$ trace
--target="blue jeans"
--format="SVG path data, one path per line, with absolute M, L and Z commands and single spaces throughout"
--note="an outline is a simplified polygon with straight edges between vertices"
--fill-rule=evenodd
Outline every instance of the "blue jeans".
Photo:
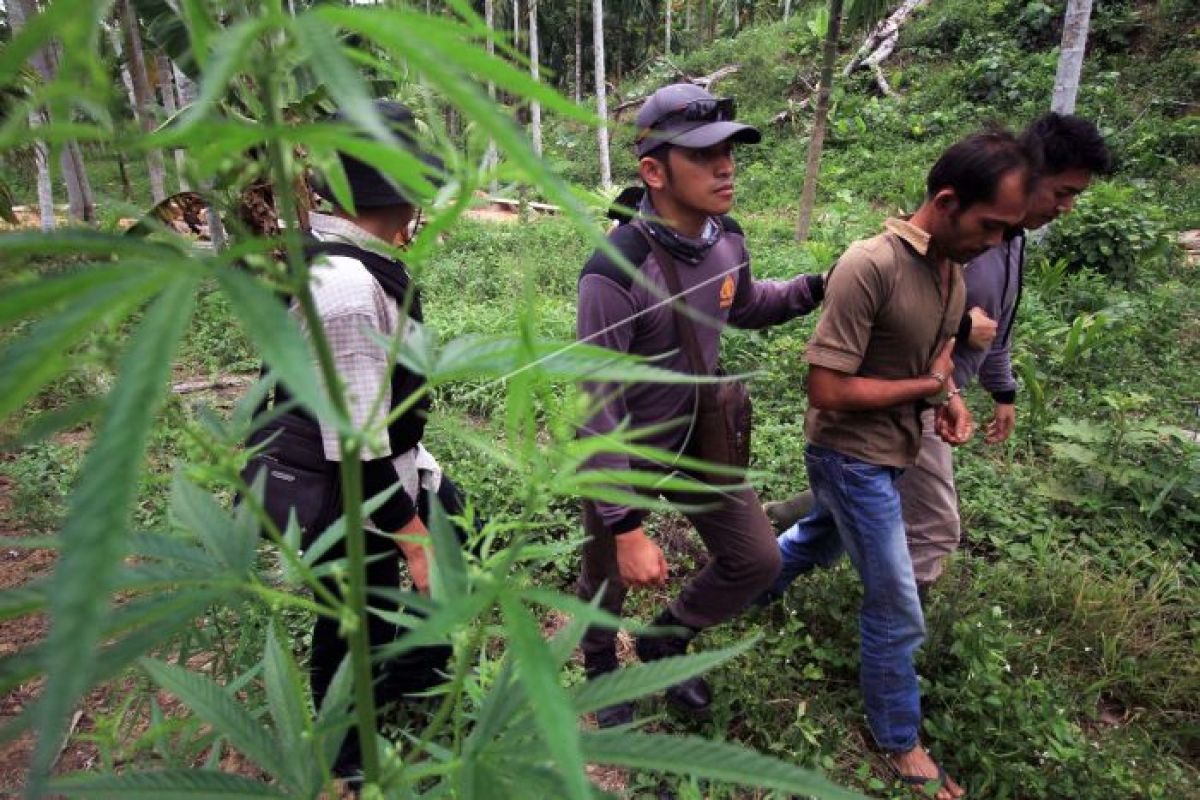
M 905 752 L 917 744 L 921 716 L 919 688 L 913 660 L 915 651 L 925 637 L 924 620 L 905 534 L 899 494 L 894 484 L 902 469 L 873 465 L 812 444 L 806 448 L 806 462 L 815 504 L 811 513 L 777 538 L 783 562 L 781 573 L 770 591 L 781 594 L 797 576 L 819 566 L 830 567 L 846 552 L 863 582 L 864 594 L 860 617 L 861 658 L 860 675 L 869 726 L 880 748 L 890 752 Z

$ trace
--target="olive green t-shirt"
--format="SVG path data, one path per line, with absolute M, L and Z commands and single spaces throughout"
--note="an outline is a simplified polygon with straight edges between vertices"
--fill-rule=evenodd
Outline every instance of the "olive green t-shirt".
M 855 376 L 884 379 L 907 379 L 929 375 L 932 362 L 946 339 L 955 333 L 964 310 L 965 294 L 961 265 L 951 264 L 949 298 L 942 293 L 936 264 L 927 257 L 930 235 L 905 220 L 887 219 L 884 233 L 852 244 L 828 275 L 823 312 L 805 353 L 808 363 Z M 876 465 L 902 467 L 914 464 L 922 438 L 918 404 L 908 403 L 888 408 L 862 411 L 831 411 L 809 407 L 804 431 L 809 442 Z

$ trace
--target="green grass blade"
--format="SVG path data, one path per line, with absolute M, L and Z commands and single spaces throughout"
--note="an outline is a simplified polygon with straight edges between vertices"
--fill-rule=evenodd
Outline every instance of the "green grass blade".
M 0 263 L 24 264 L 23 260 L 35 256 L 94 256 L 101 260 L 119 257 L 125 262 L 138 261 L 142 268 L 176 270 L 188 268 L 186 263 L 178 263 L 192 245 L 182 237 L 165 241 L 149 241 L 138 237 L 81 228 L 68 228 L 49 234 L 31 231 L 9 232 L 0 237 Z
M 105 319 L 116 321 L 124 318 L 169 280 L 169 275 L 151 273 L 130 276 L 124 280 L 103 284 L 77 296 L 69 306 L 35 324 L 26 335 L 14 341 L 0 353 L 0 418 L 7 417 L 68 367 L 67 352 L 88 335 Z
M 0 84 L 6 87 L 17 80 L 17 74 L 38 49 L 46 45 L 52 37 L 75 24 L 80 13 L 73 3 L 53 3 L 29 18 L 18 36 L 8 42 L 0 52 Z
M 288 796 L 277 789 L 264 783 L 240 776 L 212 770 L 184 769 L 171 769 L 154 772 L 75 776 L 55 780 L 50 787 L 51 792 L 69 798 L 151 798 L 155 800 L 198 800 L 210 798 L 214 800 L 256 800 L 260 798 L 283 798 Z
M 293 747 L 312 740 L 313 723 L 306 701 L 307 690 L 291 652 L 281 644 L 275 625 L 269 627 L 263 663 L 263 675 L 268 704 L 280 740 L 287 747 Z M 322 778 L 319 765 L 314 759 L 303 757 L 288 759 L 291 782 L 299 794 L 306 796 L 315 795 L 319 790 Z
M 730 647 L 683 656 L 666 658 L 649 663 L 632 665 L 588 681 L 575 687 L 574 698 L 577 712 L 582 714 L 619 703 L 629 701 L 662 690 L 698 675 L 743 653 L 757 642 L 757 638 L 752 638 Z
M 558 666 L 534 618 L 515 595 L 504 595 L 500 600 L 519 679 L 524 686 L 546 747 L 556 762 L 568 797 L 584 800 L 590 797 L 590 790 L 584 767 L 584 761 L 576 719 L 568 695 L 560 683 Z
M 218 280 L 229 301 L 234 314 L 262 355 L 276 377 L 287 386 L 289 393 L 305 405 L 320 419 L 334 421 L 342 419 L 327 397 L 316 371 L 314 357 L 310 352 L 305 334 L 277 295 L 251 277 L 239 271 L 225 270 L 218 274 Z
M 466 593 L 468 589 L 467 567 L 462 551 L 462 545 L 449 518 L 437 497 L 431 493 L 430 498 L 430 519 L 429 530 L 433 546 L 433 597 L 437 599 L 457 597 Z
M 317 721 L 317 734 L 324 757 L 324 764 L 329 765 L 334 763 L 349 728 L 353 723 L 350 711 L 353 686 L 353 675 L 349 657 L 345 657 L 336 671 L 318 712 Z
M 199 122 L 226 92 L 231 81 L 248 58 L 256 52 L 254 41 L 264 32 L 279 21 L 273 17 L 263 16 L 246 19 L 232 26 L 223 29 L 207 59 L 200 85 L 200 93 L 196 100 L 179 118 L 179 128 L 185 130 L 195 122 Z
M 734 783 L 742 786 L 776 790 L 826 800 L 864 800 L 864 796 L 835 785 L 819 774 L 733 744 L 690 736 L 655 735 L 623 730 L 611 731 L 589 730 L 582 732 L 582 748 L 589 762 L 610 764 Z
M 47 411 L 34 415 L 16 436 L 0 443 L 0 452 L 12 452 L 44 440 L 61 431 L 76 428 L 98 415 L 104 406 L 100 397 L 88 397 L 69 405 Z
M 228 739 L 231 745 L 261 768 L 278 777 L 284 777 L 288 771 L 284 752 L 269 730 L 252 716 L 241 701 L 230 694 L 228 690 L 202 675 L 177 666 L 153 659 L 143 658 L 139 662 L 157 685 L 175 696 L 199 717 Z M 300 742 L 288 742 L 288 748 L 299 748 Z M 293 751 L 291 757 L 305 757 Z
M 64 274 L 39 278 L 14 286 L 7 287 L 0 297 L 0 325 L 7 325 L 19 319 L 30 317 L 42 310 L 68 300 L 98 286 L 126 279 L 144 272 L 142 264 L 132 268 L 129 264 L 113 265 L 90 265 L 83 269 Z
M 185 478 L 182 472 L 177 472 L 172 483 L 170 510 L 173 517 L 191 532 L 196 535 L 210 554 L 223 566 L 235 574 L 243 574 L 251 567 L 251 561 L 247 560 L 247 551 L 232 518 L 221 506 L 212 495 L 196 486 Z M 248 555 L 254 556 L 252 549 Z
M 130 553 L 142 558 L 176 562 L 206 571 L 214 572 L 218 570 L 220 565 L 201 547 L 189 541 L 177 537 L 153 533 L 139 532 L 130 535 Z
M 34 579 L 22 585 L 0 591 L 0 620 L 9 619 L 38 611 L 44 607 L 48 599 L 47 590 L 48 581 L 41 579 Z
M 40 797 L 70 709 L 84 692 L 92 673 L 81 666 L 90 664 L 109 608 L 106 601 L 118 564 L 127 551 L 128 512 L 137 488 L 147 437 L 166 394 L 172 356 L 190 320 L 196 289 L 195 280 L 181 279 L 172 284 L 152 306 L 121 361 L 118 380 L 110 394 L 95 442 L 86 457 L 79 481 L 70 499 L 68 516 L 61 535 L 63 546 L 52 580 L 51 624 L 45 648 L 46 688 L 36 707 L 39 736 L 31 764 L 29 796 Z
M 393 135 L 374 108 L 373 101 L 360 74 L 342 52 L 342 44 L 335 36 L 329 23 L 310 11 L 293 19 L 293 29 L 300 44 L 304 50 L 315 75 L 327 88 L 331 97 L 354 123 L 383 142 L 392 142 Z

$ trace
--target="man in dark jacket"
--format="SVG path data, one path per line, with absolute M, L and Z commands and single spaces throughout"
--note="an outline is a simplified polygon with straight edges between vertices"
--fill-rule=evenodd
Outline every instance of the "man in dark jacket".
M 400 587 L 402 557 L 417 591 L 428 592 L 430 576 L 427 522 L 432 494 L 451 515 L 462 513 L 460 493 L 421 443 L 429 401 L 423 398 L 385 425 L 392 412 L 422 390 L 423 378 L 390 361 L 387 341 L 417 335 L 422 324 L 420 296 L 394 251 L 408 242 L 417 213 L 417 199 L 409 187 L 399 187 L 372 166 L 345 153 L 339 154 L 356 208 L 342 209 L 327 186 L 318 180 L 316 189 L 335 205 L 332 213 L 311 213 L 308 252 L 311 273 L 310 290 L 342 386 L 350 419 L 356 429 L 368 432 L 361 455 L 365 499 L 398 485 L 398 489 L 371 513 L 366 533 L 367 585 L 394 591 Z M 339 471 L 342 454 L 337 430 L 328 420 L 315 418 L 302 408 L 286 413 L 268 428 L 266 506 L 282 529 L 293 507 L 303 527 L 303 545 L 307 550 L 342 513 Z M 440 683 L 449 653 L 447 645 L 418 648 L 375 666 L 377 706 Z M 314 703 L 319 708 L 348 649 L 337 619 L 318 617 L 313 630 L 310 674 Z M 414 115 L 401 103 L 379 101 L 375 108 L 396 135 L 396 144 L 419 156 L 433 172 L 441 163 L 416 145 Z M 394 642 L 401 630 L 372 612 L 365 621 L 372 649 Z M 354 773 L 360 763 L 356 732 L 351 730 L 334 769 L 340 775 Z M 346 557 L 341 539 L 319 558 L 321 564 Z M 397 601 L 370 597 L 374 609 L 397 613 Z M 337 579 L 328 576 L 323 582 L 334 595 L 341 595 Z M 286 387 L 278 387 L 275 402 L 286 399 Z M 295 300 L 290 311 L 304 323 Z
M 759 142 L 759 131 L 734 121 L 733 101 L 717 98 L 690 83 L 661 88 L 647 100 L 637 116 L 639 172 L 646 190 L 638 203 L 636 219 L 610 232 L 609 241 L 635 267 L 632 275 L 599 250 L 585 265 L 578 284 L 577 339 L 625 353 L 657 358 L 656 365 L 679 372 L 696 372 L 677 331 L 663 259 L 673 262 L 685 301 L 697 314 L 693 325 L 705 375 L 716 373 L 722 326 L 760 328 L 783 323 L 812 310 L 821 302 L 822 277 L 801 275 L 782 282 L 755 281 L 751 273 L 744 234 L 728 215 L 734 196 L 733 144 Z M 681 505 L 708 504 L 706 511 L 685 510 L 707 547 L 709 561 L 653 623 L 680 633 L 639 637 L 635 648 L 642 661 L 683 654 L 695 632 L 731 618 L 774 579 L 780 563 L 771 528 L 752 489 L 736 488 L 712 495 L 675 491 L 649 492 Z M 589 600 L 605 586 L 601 607 L 620 615 L 627 588 L 663 586 L 669 574 L 663 551 L 644 533 L 644 513 L 617 502 L 588 501 L 584 503 L 585 544 L 578 595 Z M 603 407 L 580 431 L 581 436 L 606 436 L 626 424 L 633 430 L 655 428 L 638 442 L 681 454 L 700 432 L 692 431 L 698 389 L 690 384 L 589 385 L 588 389 Z M 614 630 L 593 627 L 582 642 L 587 674 L 591 678 L 618 668 Z M 694 716 L 706 716 L 711 702 L 707 684 L 698 678 L 667 691 L 672 704 Z M 673 467 L 610 451 L 590 461 L 588 469 L 643 469 L 669 475 Z M 606 727 L 632 721 L 633 706 L 625 704 L 600 711 L 598 722 Z

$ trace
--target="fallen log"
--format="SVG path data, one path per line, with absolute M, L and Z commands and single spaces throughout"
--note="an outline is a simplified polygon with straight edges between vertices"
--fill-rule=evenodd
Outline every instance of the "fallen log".
M 698 77 L 691 77 L 682 72 L 678 72 L 679 82 L 691 83 L 712 92 L 715 84 L 719 81 L 738 72 L 740 68 L 738 64 L 724 66 L 707 75 Z M 640 106 L 651 95 L 642 95 L 624 101 L 610 108 L 608 113 L 617 120 L 622 112 L 636 106 Z
M 211 380 L 200 379 L 183 381 L 172 385 L 171 389 L 173 394 L 189 394 L 204 391 L 215 391 L 230 388 L 249 386 L 257 379 L 257 375 L 230 375 Z
M 843 70 L 843 77 L 848 76 L 860 68 L 870 68 L 875 76 L 877 85 L 884 95 L 895 96 L 883 73 L 881 63 L 893 53 L 898 42 L 900 27 L 916 9 L 926 4 L 929 0 L 904 0 L 900 6 L 886 18 L 878 23 L 865 40 L 863 44 Z
M 788 107 L 782 110 L 771 117 L 769 124 L 776 126 L 794 122 L 799 112 L 810 106 L 811 96 L 798 101 L 788 101 Z

